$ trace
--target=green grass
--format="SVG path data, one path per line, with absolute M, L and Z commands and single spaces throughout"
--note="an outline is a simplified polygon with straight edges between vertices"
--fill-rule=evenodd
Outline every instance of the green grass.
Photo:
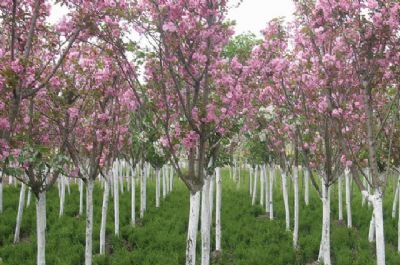
M 316 194 L 311 188 L 310 206 L 306 207 L 302 199 L 300 206 L 300 250 L 294 251 L 292 247 L 292 234 L 285 231 L 283 203 L 278 180 L 275 190 L 275 220 L 271 221 L 257 217 L 265 212 L 260 206 L 251 207 L 247 183 L 243 181 L 241 189 L 237 190 L 235 185 L 224 171 L 222 207 L 222 243 L 223 253 L 221 258 L 213 264 L 238 265 L 262 265 L 266 264 L 279 265 L 307 264 L 315 260 L 318 255 L 322 214 L 321 203 Z M 107 224 L 107 256 L 98 256 L 101 213 L 102 192 L 99 186 L 95 186 L 94 207 L 94 264 L 112 265 L 173 265 L 184 264 L 186 231 L 188 210 L 188 191 L 180 181 L 176 181 L 175 189 L 166 199 L 161 201 L 161 208 L 155 209 L 154 193 L 154 183 L 151 179 L 148 188 L 148 209 L 144 219 L 134 228 L 130 226 L 130 195 L 126 192 L 120 195 L 120 217 L 121 233 L 119 238 L 114 237 L 113 212 L 113 204 L 110 200 Z M 71 195 L 66 194 L 65 215 L 59 219 L 58 214 L 59 206 L 58 193 L 55 188 L 48 193 L 47 198 L 46 262 L 50 265 L 78 265 L 84 263 L 85 221 L 84 217 L 78 217 L 79 195 L 77 186 L 71 186 Z M 361 207 L 361 196 L 354 186 L 353 197 L 353 230 L 337 223 L 337 192 L 335 187 L 332 191 L 332 215 L 331 246 L 333 263 L 339 265 L 375 265 L 374 248 L 367 239 L 371 210 L 366 207 Z M 21 231 L 21 243 L 16 245 L 12 244 L 19 193 L 16 187 L 6 187 L 4 191 L 5 211 L 0 217 L 0 256 L 4 265 L 34 265 L 36 261 L 35 208 L 34 197 L 29 208 L 25 209 Z M 388 265 L 400 264 L 400 255 L 396 254 L 397 244 L 397 220 L 391 219 L 391 202 L 393 195 L 393 187 L 389 186 L 384 203 L 385 217 L 386 260 Z M 212 233 L 212 245 L 214 248 L 214 227 Z M 289 206 L 293 206 L 293 198 L 291 194 Z M 291 193 L 293 188 L 289 185 Z M 303 195 L 301 188 L 301 199 Z M 198 250 L 200 245 L 199 237 Z

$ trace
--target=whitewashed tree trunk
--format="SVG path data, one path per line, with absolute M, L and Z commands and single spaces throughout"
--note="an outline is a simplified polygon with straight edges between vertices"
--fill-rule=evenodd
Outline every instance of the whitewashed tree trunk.
M 210 225 L 212 224 L 212 220 L 214 207 L 214 202 L 215 184 L 214 185 L 215 181 L 214 173 L 211 177 L 210 175 L 210 180 L 209 197 L 209 205 L 210 213 L 210 222 L 209 220 Z
M 39 197 L 37 203 L 36 208 L 37 230 L 37 265 L 44 265 L 46 264 L 45 259 L 45 248 L 46 242 L 45 244 L 46 216 L 46 193 L 44 192 L 40 192 L 38 196 Z
M 170 171 L 169 177 L 170 175 L 169 180 L 169 191 L 172 192 L 173 186 L 174 175 L 174 171 L 172 166 L 170 166 L 170 169 L 169 173 Z
M 29 187 L 28 192 L 26 206 L 27 209 L 30 205 L 31 199 L 31 190 Z
M 397 204 L 400 196 L 399 195 L 399 184 L 400 178 L 399 176 L 397 182 L 394 196 L 393 200 L 392 209 L 392 218 L 395 218 L 396 216 Z
M 258 168 L 256 165 L 254 169 L 253 183 L 252 200 L 252 205 L 255 205 L 256 201 L 257 191 L 258 173 Z
M 263 208 L 264 204 L 264 197 L 265 193 L 264 191 L 265 183 L 264 185 L 265 178 L 264 171 L 261 165 L 260 165 L 259 169 L 260 183 L 260 204 Z
M 199 191 L 195 193 L 190 193 L 190 209 L 189 216 L 188 231 L 186 249 L 186 265 L 195 265 L 196 261 L 196 246 L 198 226 L 199 221 L 200 209 L 200 191 Z
M 322 228 L 322 232 L 318 261 L 323 263 L 325 265 L 331 265 L 330 244 L 330 187 L 326 185 L 324 180 L 323 178 L 322 192 L 322 196 L 321 201 L 322 199 L 323 213 Z
M 304 172 L 303 170 L 304 176 L 304 201 L 307 207 L 309 204 L 309 181 L 310 173 L 308 168 L 305 168 Z
M 250 166 L 249 169 L 249 191 L 250 197 L 252 197 L 253 185 L 253 167 Z
M 0 215 L 3 211 L 3 181 L 1 176 L 0 177 Z M 2 172 L 0 172 L 0 174 L 2 174 Z
M 375 191 L 373 198 L 372 205 L 374 210 L 375 228 L 376 250 L 377 261 L 377 265 L 384 265 L 385 263 L 385 247 L 384 232 L 383 211 L 383 201 L 382 199 L 383 195 L 382 193 L 379 189 Z
M 264 163 L 263 168 L 264 177 L 265 189 L 265 207 L 266 213 L 269 213 L 269 209 L 270 205 L 269 200 L 269 174 L 267 166 Z
M 131 175 L 131 225 L 134 226 L 135 226 L 136 212 L 135 205 L 136 207 L 136 184 L 135 177 L 136 173 L 134 169 Z
M 68 194 L 70 194 L 71 193 L 70 188 L 70 179 L 66 177 L 64 177 L 64 180 L 67 187 Z
M 146 180 L 147 179 L 146 172 L 147 171 L 146 169 L 142 169 L 141 174 L 141 194 L 140 199 L 141 197 L 140 204 L 140 217 L 141 219 L 144 218 L 144 214 L 146 209 L 146 187 L 147 189 Z
M 368 237 L 368 241 L 371 243 L 375 241 L 375 220 L 374 213 L 373 213 L 370 221 Z
M 270 220 L 272 220 L 274 219 L 273 202 L 273 186 L 274 182 L 275 170 L 273 166 L 270 167 L 269 185 L 269 216 Z
M 87 181 L 86 200 L 86 221 L 85 252 L 85 265 L 92 265 L 92 250 L 93 228 L 93 194 L 94 182 L 90 177 Z
M 60 179 L 60 200 L 59 211 L 59 215 L 60 217 L 63 216 L 64 212 L 65 196 L 65 185 L 64 176 L 61 176 Z
M 400 196 L 398 196 L 399 201 L 398 203 L 399 207 L 398 212 L 398 251 L 400 254 Z
M 101 225 L 100 230 L 100 255 L 104 255 L 105 253 L 105 248 L 106 230 L 107 216 L 109 200 L 110 191 L 110 187 L 109 183 L 107 179 L 105 179 L 104 184 L 103 198 L 102 209 Z
M 79 179 L 79 190 L 80 194 L 79 207 L 79 216 L 82 216 L 83 212 L 83 191 L 84 187 L 83 184 L 83 180 L 81 179 Z
M 21 183 L 21 187 L 19 199 L 18 211 L 17 215 L 15 232 L 14 237 L 14 244 L 18 243 L 20 239 L 20 229 L 22 221 L 24 205 L 25 201 L 25 197 L 26 185 L 23 183 Z
M 287 186 L 287 180 L 286 171 L 285 173 L 282 169 L 281 175 L 282 183 L 282 189 L 284 204 L 285 211 L 286 229 L 288 232 L 290 229 L 290 219 L 289 204 Z
M 160 205 L 160 173 L 161 173 L 159 168 L 157 168 L 156 171 L 156 207 L 157 209 Z
M 204 184 L 202 189 L 201 204 L 201 247 L 201 265 L 209 265 L 210 261 L 210 194 L 209 196 L 210 190 L 210 179 L 212 179 L 208 176 L 204 181 Z
M 342 175 L 339 175 L 338 182 L 338 216 L 339 222 L 342 222 L 343 220 L 343 197 L 342 186 L 343 179 Z
M 114 233 L 117 237 L 119 234 L 119 175 L 119 171 L 117 167 L 114 167 L 113 170 L 113 175 L 114 181 L 113 185 L 114 191 Z
M 162 183 L 163 199 L 167 198 L 166 197 L 167 191 L 166 185 L 167 185 L 166 177 L 167 173 L 166 166 L 165 166 L 162 171 Z
M 346 190 L 345 194 L 346 198 L 346 204 L 347 222 L 347 227 L 350 228 L 352 227 L 352 218 L 351 199 L 351 186 L 350 179 L 351 179 L 350 175 L 350 171 L 347 167 L 345 170 L 345 184 Z
M 294 195 L 294 220 L 293 239 L 293 244 L 294 248 L 298 248 L 298 244 L 299 226 L 299 191 L 298 172 L 298 168 L 299 167 L 295 166 L 293 172 Z
M 220 169 L 218 166 L 216 169 L 216 211 L 215 218 L 216 218 L 215 222 L 216 226 L 215 225 L 216 243 L 216 251 L 221 251 L 221 213 L 222 193 L 222 181 Z

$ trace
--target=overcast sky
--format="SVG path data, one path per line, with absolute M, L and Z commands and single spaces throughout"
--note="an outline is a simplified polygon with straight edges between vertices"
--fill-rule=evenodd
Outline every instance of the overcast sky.
M 232 9 L 228 17 L 231 19 L 236 20 L 236 29 L 235 27 L 236 34 L 239 34 L 250 31 L 258 35 L 261 30 L 265 28 L 267 22 L 272 19 L 278 17 L 286 17 L 286 19 L 290 19 L 294 10 L 294 5 L 292 0 L 243 0 L 242 4 L 237 8 Z
M 242 4 L 238 7 L 231 10 L 228 17 L 236 21 L 237 23 L 235 30 L 237 35 L 238 34 L 250 31 L 258 35 L 260 31 L 266 26 L 267 21 L 277 17 L 285 17 L 290 19 L 291 15 L 294 10 L 294 5 L 292 0 L 243 0 Z M 50 19 L 50 21 L 54 23 L 58 21 L 67 11 L 56 4 L 52 9 Z

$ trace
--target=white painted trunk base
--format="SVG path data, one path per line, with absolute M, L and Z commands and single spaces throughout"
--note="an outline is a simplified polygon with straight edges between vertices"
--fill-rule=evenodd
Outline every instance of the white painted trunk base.
M 295 165 L 293 172 L 293 176 L 294 194 L 294 219 L 293 238 L 293 244 L 294 248 L 298 248 L 299 228 L 299 188 L 298 173 L 298 169 Z
M 264 179 L 265 187 L 265 207 L 266 213 L 269 213 L 270 208 L 269 197 L 269 177 L 268 170 L 265 164 L 263 166 Z
M 37 233 L 37 265 L 44 265 L 46 264 L 45 259 L 45 248 L 46 242 L 45 244 L 46 216 L 46 193 L 44 192 L 40 192 L 36 207 Z
M 119 173 L 118 167 L 115 168 L 113 168 L 113 177 L 114 181 L 113 185 L 114 193 L 114 233 L 117 237 L 119 234 L 119 191 Z
M 83 212 L 83 191 L 84 187 L 83 184 L 83 180 L 81 179 L 79 179 L 79 191 L 80 195 L 79 206 L 79 215 L 82 216 Z
M 304 201 L 307 207 L 309 204 L 309 181 L 310 173 L 308 168 L 307 167 L 304 171 Z
M 322 199 L 321 197 L 323 208 L 322 233 L 321 238 L 319 254 L 318 259 L 319 262 L 323 262 L 324 265 L 331 265 L 330 244 L 330 187 L 326 186 L 324 181 L 323 180 L 322 191 Z
M 338 216 L 339 214 L 338 219 L 341 223 L 343 220 L 343 197 L 342 186 L 343 178 L 341 174 L 338 178 Z
M 24 205 L 25 201 L 25 197 L 26 185 L 23 183 L 21 183 L 21 188 L 20 192 L 18 210 L 17 215 L 15 232 L 14 237 L 14 244 L 18 243 L 20 239 L 20 229 L 22 221 Z
M 101 225 L 100 230 L 100 255 L 104 255 L 105 254 L 106 228 L 107 216 L 109 200 L 110 190 L 110 185 L 107 179 L 106 181 L 105 179 L 104 184 L 103 198 L 102 209 Z
M 221 251 L 221 213 L 222 193 L 222 181 L 220 169 L 218 166 L 216 169 L 216 208 L 215 219 L 216 217 L 215 224 L 216 245 L 216 251 Z
M 282 171 L 281 174 L 282 184 L 282 188 L 283 198 L 284 202 L 285 214 L 286 230 L 289 231 L 290 229 L 290 218 L 289 203 L 287 187 L 287 179 L 286 172 Z
M 90 179 L 87 180 L 86 201 L 86 225 L 85 246 L 85 265 L 92 265 L 92 250 L 93 228 L 93 193 L 94 181 Z
M 136 185 L 135 176 L 136 172 L 134 171 L 133 170 L 131 177 L 132 178 L 131 181 L 131 225 L 134 226 L 135 226 L 136 212 L 136 208 L 135 210 L 136 204 Z
M 160 169 L 157 168 L 156 171 L 156 208 L 159 208 L 160 206 L 160 172 L 161 174 Z
M 201 265 L 210 265 L 210 183 L 211 177 L 207 177 L 204 181 L 204 184 L 202 189 L 201 204 L 201 247 Z
M 147 178 L 147 171 L 145 167 L 141 172 L 141 184 L 140 188 L 141 193 L 140 200 L 140 217 L 141 219 L 145 216 L 144 215 L 146 208 L 146 192 L 147 184 L 146 186 Z
M 347 227 L 350 228 L 352 227 L 352 218 L 351 199 L 351 184 L 350 179 L 351 181 L 350 171 L 349 169 L 345 169 L 345 187 L 346 191 L 345 192 L 346 200 L 346 204 L 347 222 Z
M 257 194 L 257 190 L 258 174 L 258 168 L 257 165 L 254 169 L 253 183 L 252 200 L 252 205 L 255 205 L 256 201 Z
M 269 184 L 269 216 L 270 220 L 272 220 L 274 219 L 273 202 L 273 188 L 274 182 L 275 170 L 273 166 L 272 165 L 270 169 Z
M 200 211 L 200 191 L 199 191 L 195 193 L 190 193 L 190 209 L 189 216 L 188 231 L 186 249 L 186 265 L 195 265 L 196 261 L 196 247 L 198 227 Z

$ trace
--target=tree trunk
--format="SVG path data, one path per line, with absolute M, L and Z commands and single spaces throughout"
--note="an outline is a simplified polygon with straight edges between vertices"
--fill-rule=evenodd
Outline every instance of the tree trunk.
M 345 175 L 346 197 L 346 203 L 347 221 L 347 227 L 350 228 L 352 227 L 352 218 L 351 201 L 351 186 L 350 179 L 351 179 L 350 175 L 350 171 L 349 169 L 345 169 Z
M 107 179 L 105 179 L 104 184 L 103 198 L 102 209 L 101 225 L 100 232 L 100 255 L 104 255 L 105 253 L 105 248 L 106 230 L 107 214 L 108 210 L 110 187 L 109 183 Z
M 3 211 L 3 179 L 0 175 L 0 215 Z M 0 174 L 3 174 L 1 171 Z
M 270 167 L 269 185 L 269 216 L 270 220 L 272 220 L 274 219 L 273 202 L 273 186 L 274 182 L 275 170 L 273 166 Z
M 375 241 L 375 219 L 374 214 L 373 212 L 370 222 L 368 237 L 368 241 L 371 243 Z
M 265 189 L 265 207 L 266 213 L 269 213 L 269 205 L 270 207 L 269 200 L 269 174 L 267 166 L 264 163 L 263 168 L 264 177 Z
M 321 201 L 322 199 L 323 213 L 322 228 L 322 232 L 318 261 L 323 263 L 325 265 L 331 265 L 330 244 L 330 187 L 326 185 L 324 180 L 323 179 L 322 192 L 322 196 Z
M 384 265 L 385 263 L 385 247 L 384 232 L 383 211 L 382 192 L 376 189 L 373 199 L 372 203 L 374 211 L 375 221 L 375 231 L 376 247 L 377 265 Z
M 341 174 L 338 179 L 338 213 L 339 217 L 338 218 L 339 222 L 342 222 L 343 220 L 343 201 L 342 186 L 343 178 Z
M 256 165 L 254 169 L 253 183 L 252 200 L 252 205 L 255 205 L 256 201 L 257 190 L 258 174 L 258 168 Z
M 216 218 L 215 222 L 216 224 L 215 230 L 216 238 L 216 251 L 221 251 L 221 216 L 222 188 L 222 181 L 220 169 L 218 166 L 216 169 Z
M 169 185 L 169 191 L 172 192 L 173 187 L 174 173 L 172 165 L 170 168 L 170 172 Z
M 209 265 L 210 261 L 210 183 L 211 177 L 209 176 L 204 180 L 204 184 L 202 189 L 201 204 L 201 240 L 202 244 L 201 253 L 201 265 Z
M 253 185 L 253 169 L 250 165 L 249 172 L 249 191 L 250 197 L 252 197 Z
M 23 183 L 21 183 L 21 187 L 19 199 L 18 211 L 17 215 L 15 232 L 14 237 L 14 244 L 18 243 L 20 239 L 20 229 L 22 221 L 24 205 L 25 201 L 25 197 L 26 185 Z
M 200 203 L 200 191 L 199 191 L 195 193 L 190 192 L 190 207 L 189 218 L 188 231 L 186 249 L 186 265 L 195 265 L 196 261 L 196 246 L 198 226 L 199 219 Z
M 289 231 L 290 229 L 290 219 L 289 204 L 287 186 L 287 180 L 286 171 L 285 173 L 283 169 L 281 173 L 282 185 L 283 198 L 284 202 L 285 212 L 286 226 L 286 230 Z
M 60 202 L 59 215 L 60 217 L 63 216 L 64 212 L 65 196 L 65 183 L 64 178 L 62 175 L 60 178 Z
M 119 177 L 120 179 L 119 175 L 118 164 L 117 167 L 114 168 L 113 172 L 114 184 L 113 182 L 114 194 L 114 232 L 116 236 L 119 236 Z
M 166 197 L 167 191 L 166 185 L 167 185 L 166 178 L 167 172 L 166 167 L 165 165 L 162 171 L 162 183 L 163 199 L 167 198 Z
M 46 193 L 44 192 L 40 192 L 38 196 L 38 199 L 36 207 L 37 230 L 37 265 L 44 265 L 46 264 L 45 259 L 45 245 L 46 245 L 45 241 L 46 219 Z
M 260 204 L 262 208 L 264 205 L 264 192 L 265 194 L 264 190 L 265 184 L 264 185 L 265 177 L 264 171 L 263 169 L 261 165 L 260 165 L 259 169 L 260 183 Z
M 94 182 L 90 177 L 87 181 L 86 202 L 86 234 L 85 255 L 85 265 L 92 265 L 92 249 L 93 227 L 93 194 Z
M 396 188 L 393 200 L 392 209 L 392 218 L 394 219 L 396 216 L 397 204 L 400 196 L 399 195 L 399 185 L 400 177 L 398 177 L 397 184 L 396 183 Z
M 209 206 L 210 212 L 210 222 L 209 220 L 210 225 L 212 224 L 212 220 L 214 207 L 214 202 L 215 184 L 214 185 L 215 181 L 214 173 L 211 177 L 210 175 L 210 179 L 209 196 L 209 202 L 210 208 Z
M 82 216 L 83 214 L 83 191 L 84 187 L 83 184 L 83 180 L 81 179 L 79 179 L 79 190 L 80 194 L 79 207 L 79 216 Z
M 136 184 L 135 177 L 136 173 L 134 169 L 131 176 L 131 225 L 134 226 L 135 226 L 136 210 L 135 208 L 136 204 Z
M 27 209 L 30 205 L 31 199 L 31 190 L 29 187 L 28 192 L 26 206 Z
M 156 171 L 156 208 L 159 208 L 160 204 L 160 169 L 157 168 Z
M 147 170 L 144 168 L 142 168 L 141 173 L 141 194 L 140 199 L 141 197 L 140 204 L 140 217 L 141 219 L 144 218 L 144 214 L 146 209 L 146 190 L 147 186 L 146 183 L 147 179 L 146 172 Z
M 398 203 L 399 207 L 398 212 L 398 251 L 400 254 L 400 196 L 398 196 L 399 201 Z
M 308 168 L 305 168 L 304 173 L 304 201 L 307 207 L 309 204 L 309 179 L 310 173 Z
M 299 224 L 299 192 L 298 173 L 298 168 L 299 167 L 295 166 L 293 172 L 294 193 L 294 221 L 293 240 L 293 245 L 296 250 L 298 248 L 298 244 Z

